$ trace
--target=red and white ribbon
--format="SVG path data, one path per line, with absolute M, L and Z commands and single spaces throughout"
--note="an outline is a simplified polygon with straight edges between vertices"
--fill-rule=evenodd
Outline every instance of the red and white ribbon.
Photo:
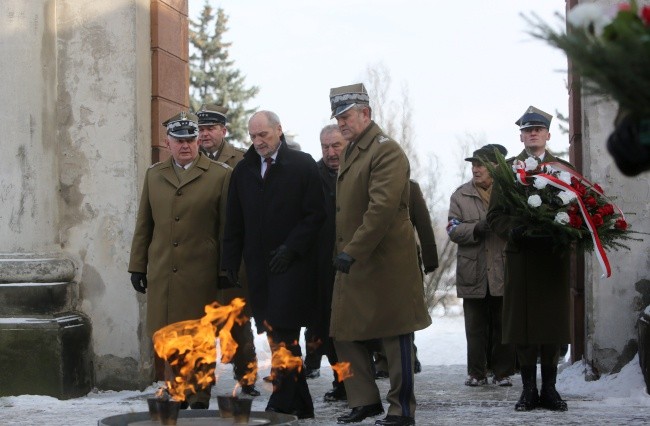
M 549 174 L 542 173 L 532 176 L 537 179 L 540 179 L 550 185 L 562 190 L 569 191 L 576 195 L 576 197 L 580 211 L 591 236 L 595 249 L 596 256 L 603 272 L 603 277 L 611 277 L 611 269 L 610 264 L 597 232 L 597 228 L 594 224 L 580 195 L 575 188 L 563 181 Z

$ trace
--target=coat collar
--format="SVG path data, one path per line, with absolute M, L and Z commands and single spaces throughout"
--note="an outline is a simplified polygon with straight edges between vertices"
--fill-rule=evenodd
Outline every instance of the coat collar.
M 371 121 L 367 128 L 362 132 L 359 138 L 350 149 L 350 151 L 347 155 L 343 154 L 343 161 L 340 165 L 339 170 L 339 175 L 344 174 L 361 152 L 368 149 L 377 135 L 382 134 L 381 128 L 373 121 Z
M 172 185 L 177 188 L 181 188 L 196 179 L 209 168 L 211 161 L 204 153 L 200 152 L 198 158 L 193 165 L 186 172 L 183 180 L 179 183 L 176 174 L 173 169 L 173 163 L 172 165 L 173 158 L 171 157 L 162 163 L 160 170 L 163 177 Z

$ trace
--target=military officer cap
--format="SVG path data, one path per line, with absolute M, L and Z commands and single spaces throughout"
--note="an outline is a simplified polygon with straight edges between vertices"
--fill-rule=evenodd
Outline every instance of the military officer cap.
M 550 126 L 550 123 L 552 119 L 552 115 L 545 112 L 531 105 L 525 112 L 515 123 L 521 129 L 519 130 L 532 127 L 544 127 L 549 130 Z
M 361 82 L 356 84 L 334 88 L 330 89 L 330 100 L 332 113 L 331 118 L 333 118 L 343 113 L 351 108 L 356 104 L 362 104 L 369 105 L 370 102 L 368 93 L 365 87 Z
M 223 125 L 227 124 L 228 120 L 226 115 L 228 112 L 228 108 L 222 106 L 211 104 L 203 104 L 200 109 L 197 113 L 199 125 L 212 125 L 219 124 Z
M 167 128 L 167 135 L 171 136 L 177 139 L 192 139 L 198 137 L 198 120 L 196 115 L 190 113 L 182 112 L 161 123 Z
M 507 149 L 503 146 L 499 144 L 488 144 L 474 151 L 471 157 L 465 158 L 465 161 L 473 162 L 476 161 L 482 162 L 486 160 L 493 163 L 497 162 L 495 150 L 505 157 L 507 154 Z

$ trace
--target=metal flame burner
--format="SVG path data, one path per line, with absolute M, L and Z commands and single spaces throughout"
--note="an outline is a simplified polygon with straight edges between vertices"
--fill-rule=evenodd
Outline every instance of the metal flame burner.
M 184 410 L 179 413 L 177 426 L 197 426 L 234 425 L 232 418 L 221 418 L 218 410 Z M 149 412 L 135 412 L 107 417 L 98 421 L 98 426 L 161 426 L 160 422 L 151 421 Z M 260 412 L 252 411 L 250 420 L 248 425 L 290 425 L 297 424 L 297 419 L 295 416 L 272 412 Z

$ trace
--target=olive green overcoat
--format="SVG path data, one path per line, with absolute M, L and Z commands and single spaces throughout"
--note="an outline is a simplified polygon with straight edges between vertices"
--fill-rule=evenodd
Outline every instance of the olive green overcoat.
M 193 165 L 184 173 L 180 184 L 171 159 L 151 166 L 147 171 L 143 187 L 130 254 L 129 272 L 147 273 L 147 331 L 150 336 L 163 326 L 180 321 L 200 318 L 205 314 L 204 306 L 217 300 L 217 288 L 220 260 L 220 234 L 225 223 L 225 213 L 228 187 L 232 169 L 225 164 L 212 161 L 203 154 L 199 154 Z
M 333 338 L 346 341 L 361 340 L 401 335 L 425 328 L 431 323 L 424 301 L 422 276 L 418 264 L 414 231 L 409 216 L 409 162 L 401 147 L 393 140 L 384 135 L 376 123 L 372 122 L 351 148 L 340 166 L 337 180 L 336 209 L 336 251 L 348 253 L 355 260 L 348 274 L 338 272 L 334 286 L 330 332 Z
M 559 252 L 550 237 L 525 237 L 515 241 L 509 232 L 514 228 L 525 224 L 521 218 L 512 215 L 503 200 L 502 189 L 495 183 L 490 202 L 487 218 L 490 228 L 498 234 L 507 239 L 503 315 L 503 342 L 522 345 L 537 344 L 562 344 L 570 342 L 569 313 L 570 304 L 569 285 L 569 264 L 570 252 L 566 250 Z M 552 156 L 547 150 L 543 162 L 564 162 Z M 515 158 L 524 161 L 529 155 L 524 151 Z

